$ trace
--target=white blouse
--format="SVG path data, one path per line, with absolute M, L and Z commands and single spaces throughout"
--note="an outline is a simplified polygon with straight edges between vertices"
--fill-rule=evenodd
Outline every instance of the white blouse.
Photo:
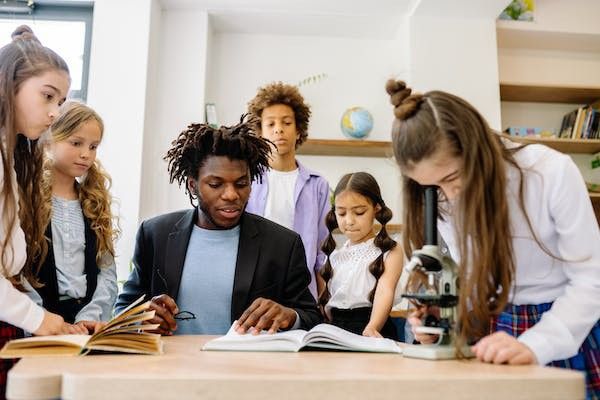
M 565 261 L 558 260 L 545 253 L 536 242 L 519 207 L 518 198 L 519 172 L 512 166 L 508 167 L 508 183 L 507 192 L 516 266 L 515 278 L 509 301 L 514 305 L 536 304 L 553 302 L 551 309 L 545 313 L 536 325 L 521 335 L 518 339 L 532 349 L 540 364 L 546 364 L 553 360 L 566 359 L 576 354 L 583 341 L 600 317 L 600 232 L 584 181 L 579 170 L 570 157 L 542 145 L 529 145 L 515 153 L 515 158 L 523 170 L 525 182 L 524 201 L 526 211 L 538 238 L 553 255 Z M 439 221 L 438 228 L 456 262 L 460 260 L 454 227 L 451 216 L 445 221 Z
M 325 308 L 326 313 L 331 317 L 330 312 L 332 308 L 345 309 L 352 309 L 362 307 L 371 307 L 372 303 L 368 298 L 369 294 L 374 287 L 376 280 L 369 270 L 369 265 L 381 254 L 381 250 L 374 245 L 374 239 L 372 238 L 367 241 L 351 246 L 350 241 L 346 241 L 342 247 L 333 251 L 330 257 L 330 261 L 333 271 L 332 277 L 328 283 L 328 287 L 331 297 Z M 393 304 L 399 303 L 401 297 L 401 293 L 400 286 L 398 283 Z M 386 252 L 384 259 L 390 253 Z
M 35 332 L 40 326 L 44 316 L 44 309 L 38 306 L 25 294 L 15 289 L 7 278 L 18 274 L 24 266 L 26 259 L 26 245 L 25 236 L 20 226 L 20 222 L 17 216 L 12 232 L 7 232 L 6 221 L 2 221 L 0 225 L 0 245 L 6 242 L 10 243 L 7 249 L 7 254 L 2 255 L 2 269 L 0 269 L 0 320 L 23 329 L 29 332 Z M 0 193 L 0 210 L 3 210 L 5 206 L 6 193 Z M 13 188 L 17 188 L 15 171 L 11 169 L 10 179 L 13 179 Z M 4 171 L 0 164 L 0 187 L 3 187 L 4 177 Z M 18 203 L 17 205 L 17 215 L 18 213 Z

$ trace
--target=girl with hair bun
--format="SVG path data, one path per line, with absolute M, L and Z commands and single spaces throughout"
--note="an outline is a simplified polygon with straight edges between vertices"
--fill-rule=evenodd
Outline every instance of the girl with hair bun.
M 50 128 L 50 138 L 47 148 L 48 159 L 44 165 L 42 187 L 47 207 L 52 210 L 43 214 L 48 216 L 43 222 L 50 245 L 50 249 L 39 273 L 39 281 L 44 284 L 38 291 L 46 309 L 61 315 L 67 322 L 76 323 L 83 321 L 107 321 L 111 318 L 113 305 L 116 299 L 117 289 L 114 243 L 118 232 L 113 225 L 109 188 L 111 180 L 96 158 L 96 152 L 103 135 L 103 122 L 99 115 L 89 107 L 79 102 L 66 102 L 61 109 L 61 113 Z
M 2 164 L 0 168 L 0 280 L 0 348 L 9 340 L 21 337 L 24 330 L 39 335 L 70 333 L 87 333 L 87 329 L 66 323 L 59 315 L 51 313 L 38 306 L 23 292 L 28 283 L 37 286 L 36 277 L 39 266 L 38 262 L 45 257 L 47 246 L 41 222 L 43 218 L 43 199 L 39 185 L 42 169 L 43 151 L 36 141 L 56 118 L 60 106 L 65 100 L 70 84 L 69 70 L 64 60 L 53 51 L 41 45 L 28 26 L 20 26 L 11 36 L 13 41 L 0 49 L 0 159 Z M 15 360 L 0 360 L 0 398 L 4 397 L 7 372 Z
M 467 342 L 475 343 L 472 349 L 479 361 L 494 363 L 551 365 L 585 371 L 588 398 L 599 398 L 600 391 L 600 232 L 582 176 L 570 157 L 540 144 L 518 145 L 503 138 L 491 129 L 478 111 L 463 99 L 440 90 L 414 95 L 404 82 L 389 81 L 386 88 L 394 108 L 395 119 L 392 132 L 394 154 L 401 170 L 404 202 L 403 243 L 406 256 L 423 246 L 423 185 L 439 186 L 439 211 L 438 230 L 459 266 L 458 345 Z M 413 326 L 421 324 L 421 319 L 428 310 L 418 309 L 409 320 Z M 417 340 L 427 343 L 436 339 L 419 333 Z
M 380 188 L 374 177 L 364 171 L 343 175 L 334 192 L 333 204 L 325 219 L 329 234 L 321 247 L 327 257 L 320 273 L 326 285 L 319 298 L 319 304 L 323 307 L 326 319 L 335 325 L 354 333 L 374 337 L 385 337 L 397 340 L 397 333 L 389 315 L 396 298 L 400 293 L 396 290 L 401 273 L 402 251 L 395 241 L 389 237 L 385 226 L 392 219 L 392 212 L 385 204 L 381 196 Z M 338 249 L 332 233 L 337 227 L 346 237 L 346 242 Z M 373 227 L 376 219 L 381 225 L 380 231 L 375 235 Z

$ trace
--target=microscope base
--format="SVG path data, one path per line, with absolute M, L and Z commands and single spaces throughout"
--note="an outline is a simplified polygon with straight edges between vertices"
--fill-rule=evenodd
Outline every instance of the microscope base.
M 434 360 L 456 359 L 457 357 L 455 346 L 449 345 L 438 345 L 434 344 L 432 345 L 408 345 L 404 347 L 402 353 L 404 357 Z M 475 357 L 471 351 L 469 346 L 465 346 L 462 350 L 464 357 L 469 358 Z

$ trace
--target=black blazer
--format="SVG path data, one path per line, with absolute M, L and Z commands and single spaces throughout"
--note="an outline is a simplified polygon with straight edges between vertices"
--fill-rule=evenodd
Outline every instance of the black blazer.
M 259 216 L 244 212 L 241 218 L 239 243 L 232 295 L 231 322 L 239 318 L 245 309 L 258 297 L 270 299 L 284 306 L 292 308 L 299 314 L 301 328 L 309 329 L 322 321 L 314 298 L 307 287 L 311 279 L 306 263 L 304 248 L 300 237 L 297 233 Z M 138 229 L 133 260 L 133 269 L 115 305 L 115 311 L 119 312 L 143 294 L 148 298 L 162 294 L 167 294 L 177 301 L 181 277 L 188 245 L 193 226 L 197 218 L 196 209 L 166 214 L 144 221 Z

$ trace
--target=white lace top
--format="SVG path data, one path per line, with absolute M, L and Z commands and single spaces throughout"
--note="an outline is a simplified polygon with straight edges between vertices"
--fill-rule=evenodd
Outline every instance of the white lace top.
M 340 248 L 333 251 L 330 257 L 333 274 L 328 284 L 331 297 L 325 308 L 326 312 L 330 313 L 331 308 L 346 309 L 350 309 L 362 307 L 371 307 L 372 303 L 369 301 L 368 296 L 375 284 L 375 278 L 369 270 L 369 265 L 381 254 L 381 250 L 375 246 L 373 238 L 365 242 L 353 245 L 348 241 Z M 399 302 L 401 293 L 400 288 L 398 284 L 393 305 Z M 389 253 L 388 251 L 384 256 L 384 261 Z

